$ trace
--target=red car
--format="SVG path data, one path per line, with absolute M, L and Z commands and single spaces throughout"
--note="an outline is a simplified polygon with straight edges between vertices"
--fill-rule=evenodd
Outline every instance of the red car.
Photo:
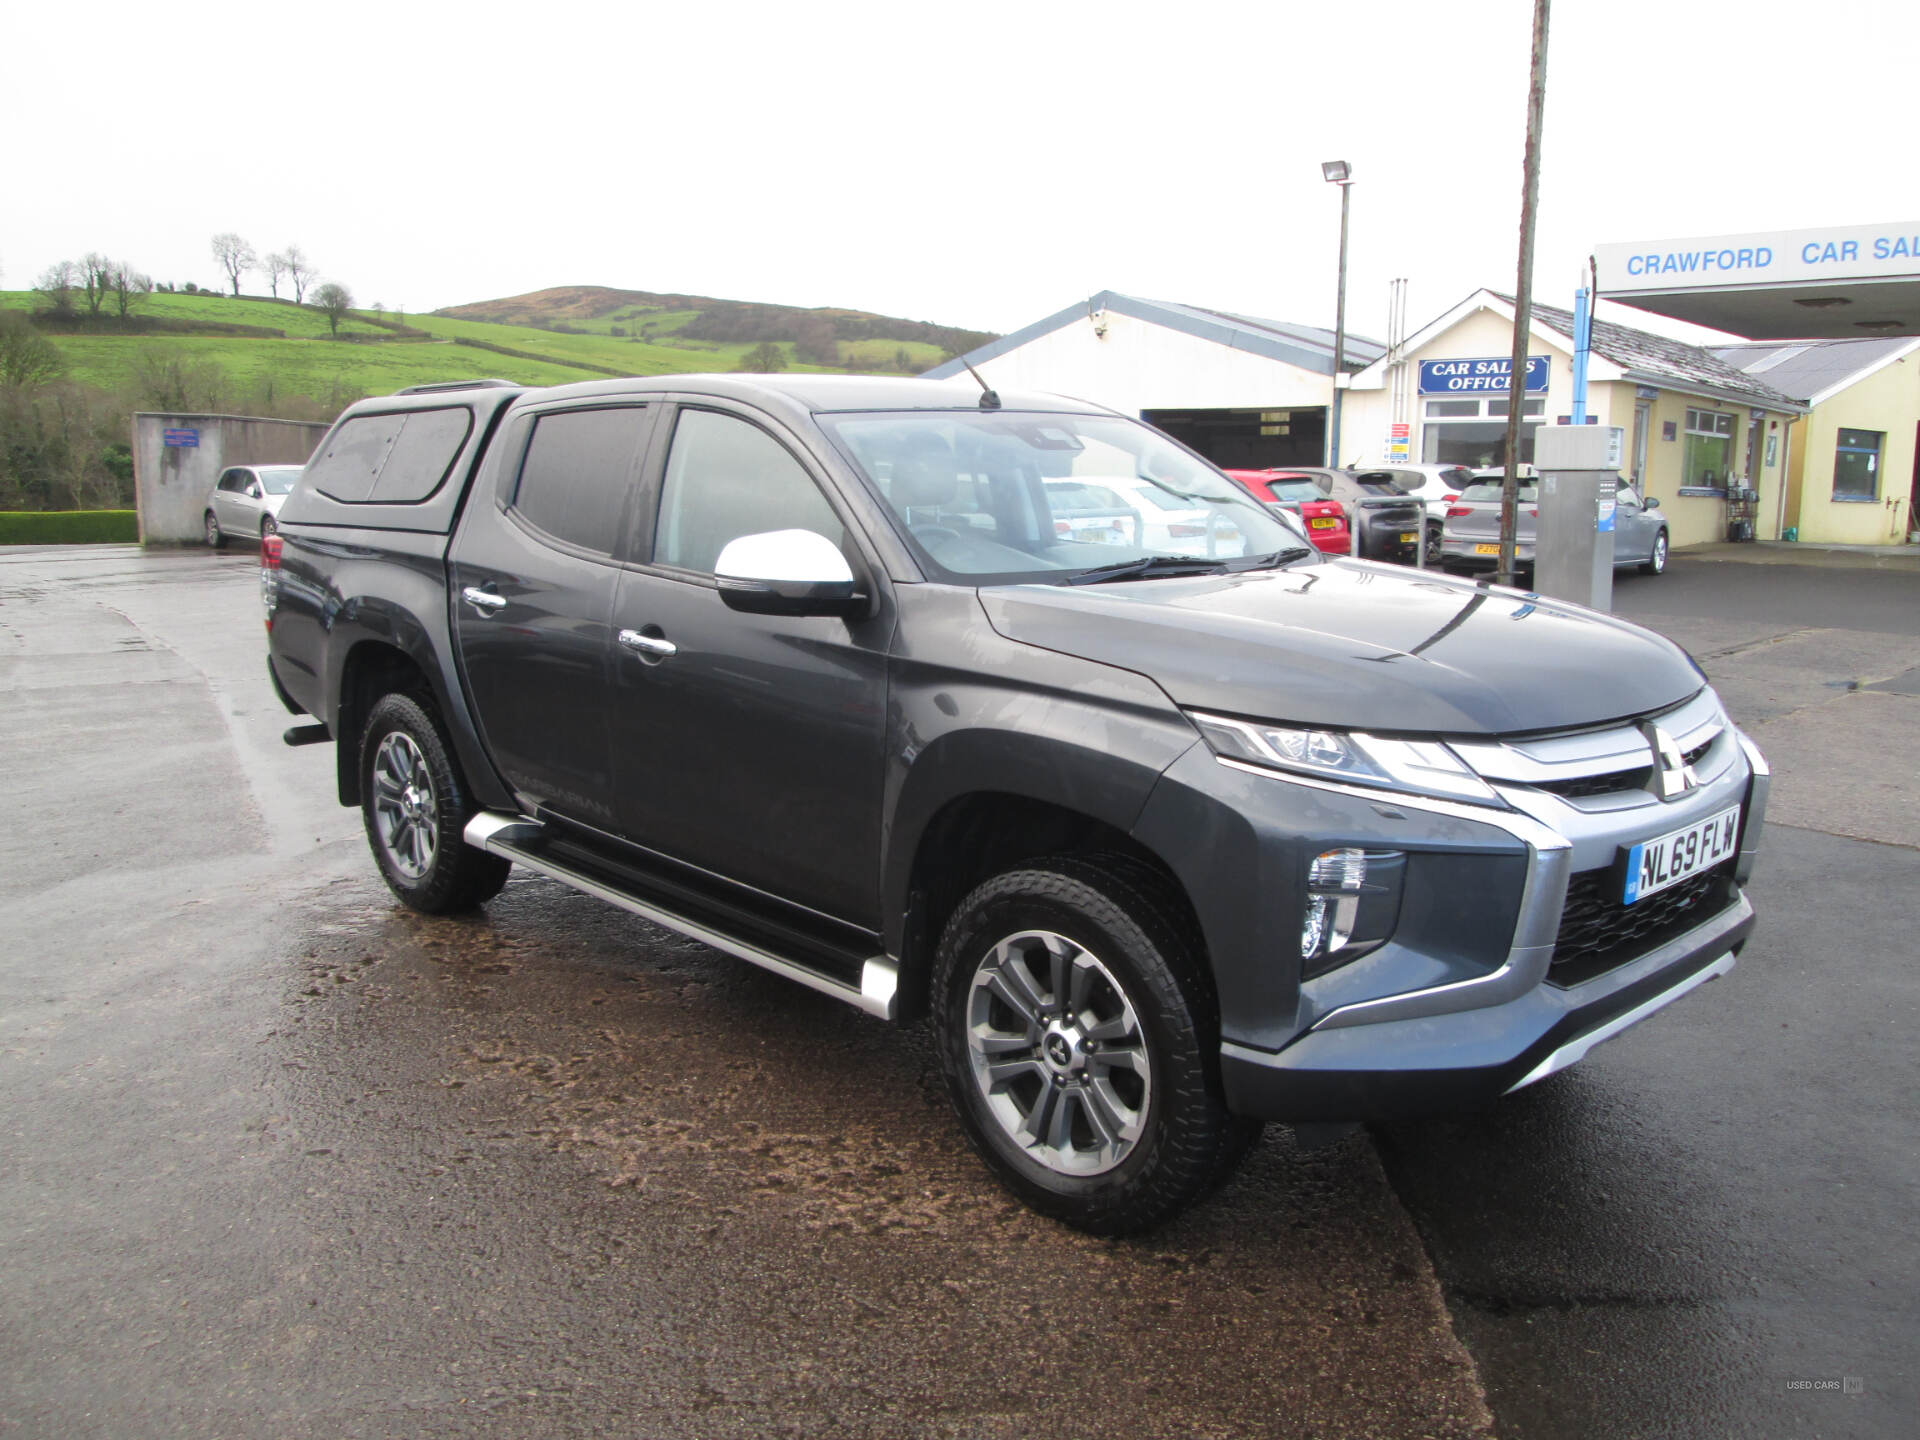
M 1309 476 L 1288 470 L 1245 470 L 1229 469 L 1224 472 L 1258 500 L 1271 507 L 1290 511 L 1300 519 L 1314 545 L 1323 552 L 1350 554 L 1351 539 L 1344 507 L 1338 502 L 1327 498 Z

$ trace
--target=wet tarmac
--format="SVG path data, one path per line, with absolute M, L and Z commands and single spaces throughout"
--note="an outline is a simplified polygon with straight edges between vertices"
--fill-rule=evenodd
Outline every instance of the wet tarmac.
M 278 747 L 285 718 L 264 684 L 253 570 L 242 560 L 182 554 L 0 552 L 0 726 L 20 815 L 0 845 L 0 1436 L 390 1436 L 1478 1436 L 1490 1420 L 1416 1233 L 1364 1136 L 1306 1154 L 1277 1132 L 1220 1198 L 1146 1241 L 1096 1241 L 1033 1216 L 1007 1198 L 964 1148 L 922 1034 L 886 1026 L 537 877 L 517 877 L 483 915 L 434 921 L 398 909 L 373 875 L 354 814 L 331 804 L 330 750 Z
M 1778 567 L 1690 566 L 1620 588 L 1620 605 L 1688 643 L 1769 750 L 1809 756 L 1776 791 L 1786 826 L 1762 863 L 1761 928 L 1737 970 L 1559 1076 L 1482 1114 L 1361 1135 L 1309 1153 L 1275 1130 L 1222 1196 L 1146 1241 L 1092 1241 L 1010 1202 L 964 1148 L 922 1034 L 890 1028 L 536 877 L 517 877 L 483 915 L 432 921 L 397 908 L 373 874 L 355 814 L 332 804 L 331 749 L 281 747 L 286 718 L 265 685 L 253 568 L 245 559 L 102 549 L 0 552 L 0 730 L 18 823 L 0 844 L 0 1436 L 1023 1436 L 1888 1436 L 1912 1433 L 1914 1352 L 1915 851 L 1897 842 L 1912 758 L 1866 748 L 1907 694 L 1860 689 L 1911 669 L 1900 592 L 1876 587 L 1854 607 Z M 1892 779 L 1833 804 L 1828 770 L 1879 763 Z M 1780 598 L 1819 592 L 1819 635 Z M 1861 1394 L 1787 1388 L 1853 1375 Z M 1755 575 L 1762 594 L 1726 590 L 1735 569 Z

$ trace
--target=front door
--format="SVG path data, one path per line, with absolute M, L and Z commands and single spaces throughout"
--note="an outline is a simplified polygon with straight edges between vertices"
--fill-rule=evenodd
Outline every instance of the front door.
M 503 437 L 512 471 L 494 494 L 470 496 L 451 570 L 456 632 L 476 717 L 492 756 L 523 806 L 608 829 L 614 814 L 608 723 L 612 669 L 609 625 L 620 572 L 616 559 L 653 414 L 652 406 L 626 405 L 538 411 L 527 430 Z
M 727 541 L 746 534 L 797 528 L 813 530 L 852 551 L 845 524 L 797 448 L 742 413 L 682 407 L 667 454 L 652 535 L 636 534 L 635 555 L 646 560 L 623 573 L 614 613 L 614 657 L 613 755 L 620 834 L 642 846 L 863 928 L 879 930 L 878 882 L 889 622 L 742 614 L 724 605 L 713 578 L 714 564 Z

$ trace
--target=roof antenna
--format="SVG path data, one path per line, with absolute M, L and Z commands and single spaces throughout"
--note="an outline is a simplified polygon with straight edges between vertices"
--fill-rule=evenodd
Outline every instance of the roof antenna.
M 983 410 L 996 410 L 1002 407 L 1000 398 L 968 360 L 963 356 L 959 356 L 960 361 L 980 386 L 982 391 L 979 408 Z

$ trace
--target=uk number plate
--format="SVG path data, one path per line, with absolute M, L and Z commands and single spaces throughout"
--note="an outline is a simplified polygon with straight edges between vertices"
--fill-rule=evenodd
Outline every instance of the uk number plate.
M 1400 543 L 1405 544 L 1412 544 L 1416 538 L 1416 532 L 1402 532 L 1399 536 Z
M 1336 527 L 1336 521 L 1330 517 L 1317 517 L 1309 520 L 1309 527 L 1315 529 L 1331 529 Z
M 1668 834 L 1630 847 L 1626 856 L 1623 904 L 1632 905 L 1640 898 L 1659 892 L 1733 855 L 1737 843 L 1741 806 L 1737 806 Z
M 1496 543 L 1479 543 L 1474 546 L 1474 554 L 1485 556 L 1489 555 L 1496 556 L 1500 553 L 1500 546 Z

